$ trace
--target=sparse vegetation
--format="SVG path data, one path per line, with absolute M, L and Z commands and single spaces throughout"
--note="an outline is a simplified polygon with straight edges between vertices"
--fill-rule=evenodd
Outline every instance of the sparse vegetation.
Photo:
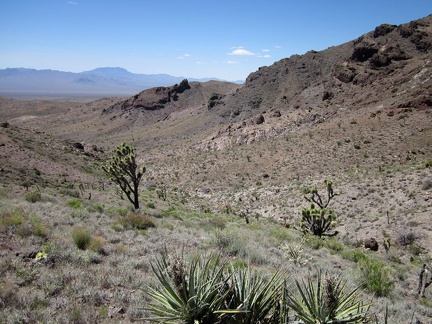
M 390 34 L 379 36 L 366 35 L 341 47 L 284 60 L 254 73 L 245 86 L 221 82 L 190 83 L 191 88 L 183 93 L 166 93 L 160 98 L 172 100 L 154 110 L 130 104 L 145 103 L 154 93 L 154 89 L 129 98 L 103 98 L 88 102 L 0 99 L 0 119 L 11 123 L 0 129 L 0 323 L 130 323 L 159 315 L 147 305 L 151 304 L 177 314 L 185 314 L 184 306 L 197 307 L 196 301 L 201 298 L 201 321 L 285 323 L 307 322 L 303 315 L 325 322 L 334 322 L 330 299 L 362 292 L 358 302 L 371 300 L 368 322 L 429 323 L 432 317 L 431 291 L 427 290 L 424 298 L 415 298 L 421 264 L 431 264 L 430 218 L 431 212 L 431 113 L 428 98 L 428 52 L 416 49 L 417 33 L 427 33 L 432 22 L 429 18 L 416 26 L 399 26 Z M 122 190 L 101 168 L 101 161 L 111 161 L 117 155 L 108 149 L 124 141 L 133 143 L 133 152 L 145 153 L 147 167 L 145 186 L 141 159 L 135 154 L 136 176 L 140 170 L 139 210 Z M 152 270 L 153 261 L 165 249 L 170 256 L 182 251 L 177 269 L 183 269 L 184 287 L 194 287 L 205 293 L 182 296 L 166 307 L 140 289 L 146 287 L 156 293 L 167 293 Z M 203 283 L 190 283 L 192 264 L 197 280 L 220 269 L 218 297 L 225 297 L 219 311 L 209 311 L 205 291 L 211 293 L 213 288 Z M 388 65 L 371 68 L 377 55 L 361 62 L 361 49 L 365 45 L 378 49 L 377 56 L 399 57 L 403 51 L 410 60 L 388 60 Z M 177 261 L 169 257 L 163 274 L 175 290 L 173 270 Z M 216 92 L 220 102 L 208 110 L 208 96 Z M 364 244 L 373 238 L 380 248 L 376 251 L 364 249 Z M 288 305 L 290 296 L 303 306 L 298 312 Z M 326 205 L 336 184 L 340 196 Z M 305 195 L 299 194 L 303 188 L 314 185 Z M 331 96 L 323 100 L 322 90 L 331 92 Z M 406 35 L 401 43 L 396 43 L 400 33 Z M 322 188 L 323 179 L 333 179 L 335 185 L 326 182 Z M 326 55 L 338 52 L 338 60 Z M 255 296 L 258 302 L 242 297 Z

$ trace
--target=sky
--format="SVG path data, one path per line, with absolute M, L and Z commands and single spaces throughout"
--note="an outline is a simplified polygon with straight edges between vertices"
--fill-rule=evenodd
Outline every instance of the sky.
M 18 67 L 79 72 L 91 70 L 100 67 L 122 67 L 133 73 L 150 74 L 164 74 L 193 78 L 213 77 L 231 81 L 242 80 L 262 66 L 268 66 L 281 59 L 312 50 L 318 51 L 353 40 L 384 23 L 397 24 L 406 23 L 432 14 L 432 0 L 364 0 L 360 1 L 340 0 L 191 0 L 185 1 L 175 0 L 0 0 L 0 69 Z

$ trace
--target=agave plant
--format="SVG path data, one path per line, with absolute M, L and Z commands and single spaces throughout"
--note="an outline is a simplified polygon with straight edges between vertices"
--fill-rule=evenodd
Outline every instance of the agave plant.
M 298 289 L 299 295 L 288 295 L 288 305 L 292 310 L 296 312 L 296 317 L 304 323 L 309 324 L 361 323 L 365 320 L 369 309 L 370 304 L 365 304 L 360 298 L 361 293 L 358 287 L 351 291 L 347 292 L 346 281 L 334 277 L 330 277 L 323 281 L 322 274 L 319 270 L 315 286 L 311 277 L 306 282 L 302 281 L 296 281 L 296 285 Z
M 233 323 L 242 323 L 246 324 L 259 323 L 282 323 L 287 322 L 288 316 L 288 311 L 286 307 L 286 291 L 285 286 L 286 278 L 284 274 L 280 272 L 275 273 L 271 278 L 267 280 L 263 277 L 252 271 L 250 267 L 236 269 L 231 265 L 229 285 L 230 285 L 230 293 L 227 302 L 227 308 L 241 311 L 233 315 L 234 320 Z M 224 322 L 229 322 L 226 318 Z
M 184 262 L 178 259 L 170 263 L 166 255 L 162 255 L 152 266 L 152 269 L 157 278 L 160 286 L 156 288 L 149 288 L 143 291 L 156 302 L 147 306 L 152 315 L 150 319 L 154 322 L 173 323 L 183 322 L 184 323 L 218 323 L 222 306 L 228 293 L 225 288 L 223 277 L 223 271 L 226 264 L 219 264 L 219 259 L 210 258 L 204 262 L 201 258 L 197 258 L 191 262 L 188 269 Z

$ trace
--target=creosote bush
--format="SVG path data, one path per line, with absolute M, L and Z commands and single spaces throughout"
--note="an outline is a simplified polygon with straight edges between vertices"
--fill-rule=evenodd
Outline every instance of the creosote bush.
M 25 200 L 29 202 L 34 203 L 41 201 L 42 199 L 41 193 L 37 191 L 32 191 L 34 192 L 30 192 L 25 195 Z
M 394 284 L 394 282 L 390 275 L 389 271 L 385 264 L 380 261 L 367 257 L 359 260 L 358 264 L 361 275 L 360 280 L 363 287 L 368 290 L 374 293 L 379 297 L 384 296 L 388 296 L 392 289 Z

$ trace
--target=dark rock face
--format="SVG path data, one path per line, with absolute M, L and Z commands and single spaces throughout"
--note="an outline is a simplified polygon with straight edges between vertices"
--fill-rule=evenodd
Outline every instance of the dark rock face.
M 336 66 L 333 74 L 335 78 L 344 83 L 348 83 L 352 81 L 356 75 L 356 72 L 354 68 L 346 66 Z
M 355 61 L 362 62 L 366 61 L 379 51 L 378 50 L 378 49 L 371 46 L 362 46 L 355 48 L 353 53 L 351 57 L 351 59 Z
M 223 104 L 223 99 L 222 101 L 223 95 L 219 94 L 213 93 L 211 97 L 209 99 L 207 106 L 207 107 L 210 111 L 215 105 Z
M 164 108 L 166 104 L 170 103 L 172 101 L 178 101 L 178 94 L 182 93 L 190 88 L 187 78 L 180 83 L 170 87 L 158 87 L 142 91 L 142 92 L 129 99 L 122 104 L 122 109 L 126 110 L 132 108 L 140 108 L 146 110 L 158 110 Z
M 364 248 L 373 251 L 378 251 L 378 243 L 375 238 L 369 238 L 364 241 Z
M 374 39 L 375 38 L 386 35 L 387 34 L 391 32 L 398 27 L 395 25 L 385 24 L 383 24 L 375 28 L 373 35 Z

